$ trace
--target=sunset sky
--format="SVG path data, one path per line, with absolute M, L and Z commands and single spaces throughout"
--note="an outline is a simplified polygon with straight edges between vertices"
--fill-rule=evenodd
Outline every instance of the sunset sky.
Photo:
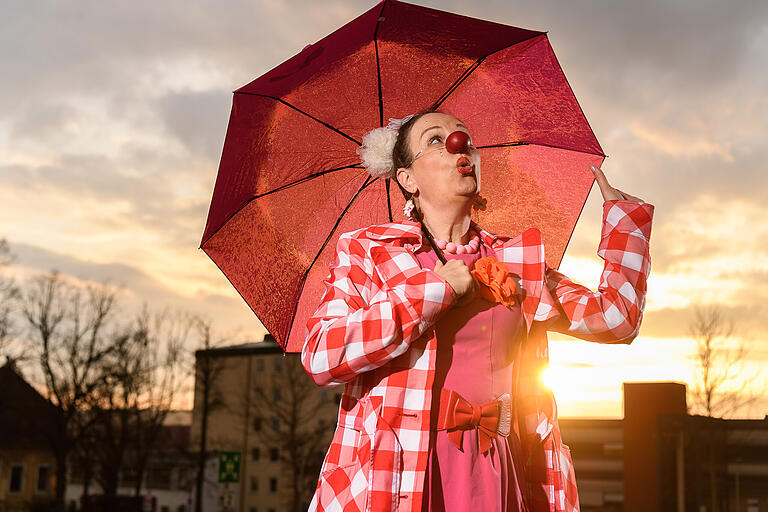
M 250 309 L 199 246 L 219 161 L 234 91 L 372 7 L 376 2 L 345 0 L 304 2 L 279 0 L 126 2 L 82 1 L 76 3 L 45 1 L 4 3 L 0 11 L 0 236 L 7 239 L 17 259 L 12 270 L 23 278 L 53 269 L 79 279 L 124 284 L 127 304 L 177 307 L 207 316 L 221 332 L 237 332 L 237 343 L 260 340 L 265 331 Z M 768 198 L 768 2 L 695 0 L 540 2 L 447 0 L 412 3 L 535 30 L 544 30 L 603 150 L 609 155 L 602 167 L 613 185 L 656 205 L 651 242 L 652 271 L 643 328 L 632 345 L 601 345 L 551 335 L 552 382 L 562 416 L 621 417 L 621 382 L 663 380 L 692 383 L 694 345 L 688 330 L 695 304 L 719 303 L 738 328 L 733 342 L 746 341 L 751 352 L 745 373 L 763 372 L 754 386 L 768 385 Z M 603 262 L 595 255 L 600 233 L 601 196 L 594 186 L 560 269 L 578 282 L 596 289 Z M 740 415 L 761 418 L 768 413 L 768 399 Z

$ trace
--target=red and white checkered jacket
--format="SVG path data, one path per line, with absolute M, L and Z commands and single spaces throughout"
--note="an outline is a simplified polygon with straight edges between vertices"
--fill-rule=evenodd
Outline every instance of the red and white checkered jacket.
M 372 226 L 343 234 L 337 244 L 336 259 L 325 282 L 326 290 L 317 310 L 308 322 L 301 363 L 318 385 L 345 384 L 335 433 L 324 461 L 310 510 L 332 511 L 420 511 L 430 437 L 430 411 L 437 345 L 434 323 L 453 306 L 456 296 L 449 284 L 433 271 L 421 267 L 414 254 L 423 243 L 419 225 L 411 221 Z M 523 491 L 529 511 L 570 512 L 579 510 L 575 476 L 568 447 L 561 441 L 554 398 L 538 377 L 548 363 L 547 330 L 557 330 L 585 340 L 606 343 L 630 343 L 638 334 L 645 302 L 646 282 L 650 269 L 649 240 L 654 206 L 640 202 L 611 200 L 603 204 L 603 229 L 597 254 L 606 261 L 597 292 L 577 284 L 546 265 L 541 233 L 531 228 L 514 238 L 497 236 L 480 229 L 482 243 L 494 249 L 497 259 L 505 263 L 523 289 L 522 311 L 528 335 L 520 346 L 514 404 L 513 434 L 521 439 L 526 460 Z

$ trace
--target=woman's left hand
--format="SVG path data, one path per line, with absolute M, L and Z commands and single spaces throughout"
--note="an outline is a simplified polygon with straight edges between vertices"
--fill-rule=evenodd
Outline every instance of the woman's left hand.
M 595 176 L 597 182 L 603 197 L 604 201 L 613 200 L 626 200 L 643 202 L 640 198 L 633 196 L 613 187 L 609 184 L 605 175 L 601 169 L 594 166 L 589 166 Z

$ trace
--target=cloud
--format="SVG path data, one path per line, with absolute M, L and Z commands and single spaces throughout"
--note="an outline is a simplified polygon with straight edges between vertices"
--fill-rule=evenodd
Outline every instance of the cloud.
M 72 132 L 74 128 L 71 124 L 76 111 L 72 106 L 65 103 L 43 101 L 35 104 L 27 103 L 15 117 L 14 123 L 11 127 L 10 138 L 17 140 L 52 140 L 74 135 Z
M 196 89 L 196 82 L 184 79 L 202 76 L 178 75 L 180 62 L 189 67 L 205 68 L 209 89 L 212 81 L 230 90 L 246 82 L 284 60 L 287 47 L 296 53 L 315 36 L 319 38 L 356 14 L 341 1 L 317 4 L 247 1 L 221 3 L 207 0 L 192 3 L 176 0 L 160 3 L 105 3 L 92 0 L 68 5 L 46 0 L 32 4 L 18 3 L 4 7 L 4 14 L 0 21 L 0 61 L 5 75 L 14 79 L 4 83 L 4 93 L 0 98 L 0 112 L 8 112 L 8 108 L 44 97 L 75 95 L 101 95 L 159 85 L 143 81 L 147 77 L 159 78 L 161 87 Z M 177 70 L 176 78 L 163 73 L 168 68 Z
M 136 310 L 145 301 L 151 308 L 158 311 L 167 307 L 175 308 L 202 316 L 216 321 L 216 325 L 233 330 L 239 329 L 259 337 L 256 333 L 264 333 L 263 328 L 247 305 L 234 291 L 229 295 L 214 294 L 200 290 L 188 297 L 167 286 L 137 266 L 124 263 L 100 263 L 46 249 L 38 246 L 11 242 L 11 250 L 17 257 L 14 267 L 23 271 L 24 275 L 30 276 L 55 270 L 64 275 L 91 282 L 108 282 L 123 289 L 122 297 L 129 308 Z
M 179 140 L 192 155 L 198 155 L 216 163 L 221 155 L 231 102 L 231 97 L 217 89 L 208 91 L 171 93 L 163 96 L 156 101 L 157 110 L 169 134 Z
M 133 226 L 157 232 L 166 242 L 182 242 L 188 246 L 198 243 L 207 210 L 209 190 L 213 185 L 215 166 L 191 159 L 154 153 L 145 148 L 133 148 L 116 157 L 99 154 L 60 154 L 51 165 L 20 165 L 0 166 L 0 186 L 16 201 L 23 196 L 29 198 L 15 211 L 6 212 L 20 220 L 25 218 L 24 207 L 35 206 L 37 216 L 47 211 L 54 215 L 55 203 L 67 199 L 78 206 L 56 213 L 61 218 L 69 218 L 74 222 L 85 222 L 104 231 L 129 229 Z
M 682 308 L 665 308 L 657 310 L 645 311 L 640 336 L 661 338 L 666 337 L 672 337 L 691 338 L 690 326 L 695 317 L 695 304 Z M 768 338 L 768 329 L 765 321 L 768 317 L 768 306 L 761 304 L 754 304 L 733 306 L 721 304 L 724 317 L 733 321 L 735 326 L 734 341 L 739 338 L 751 340 L 758 344 Z M 752 356 L 768 359 L 768 344 Z

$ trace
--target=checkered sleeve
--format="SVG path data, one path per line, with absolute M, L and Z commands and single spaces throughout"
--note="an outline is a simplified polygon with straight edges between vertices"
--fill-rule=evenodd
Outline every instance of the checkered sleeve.
M 366 241 L 344 233 L 337 244 L 335 261 L 324 283 L 325 291 L 319 306 L 307 323 L 305 343 L 302 352 L 302 363 L 306 371 L 318 385 L 328 386 L 348 382 L 360 374 L 378 368 L 406 352 L 412 342 L 420 337 L 456 300 L 455 293 L 448 283 L 435 272 L 425 269 L 399 276 L 386 284 L 375 282 L 373 264 L 366 254 Z
M 620 200 L 604 201 L 602 234 L 597 253 L 605 262 L 597 292 L 573 282 L 559 271 L 546 267 L 546 283 L 535 319 L 547 322 L 548 330 L 558 331 L 584 340 L 608 343 L 630 343 L 638 335 L 645 303 L 646 283 L 650 270 L 649 243 L 654 206 L 643 202 Z

